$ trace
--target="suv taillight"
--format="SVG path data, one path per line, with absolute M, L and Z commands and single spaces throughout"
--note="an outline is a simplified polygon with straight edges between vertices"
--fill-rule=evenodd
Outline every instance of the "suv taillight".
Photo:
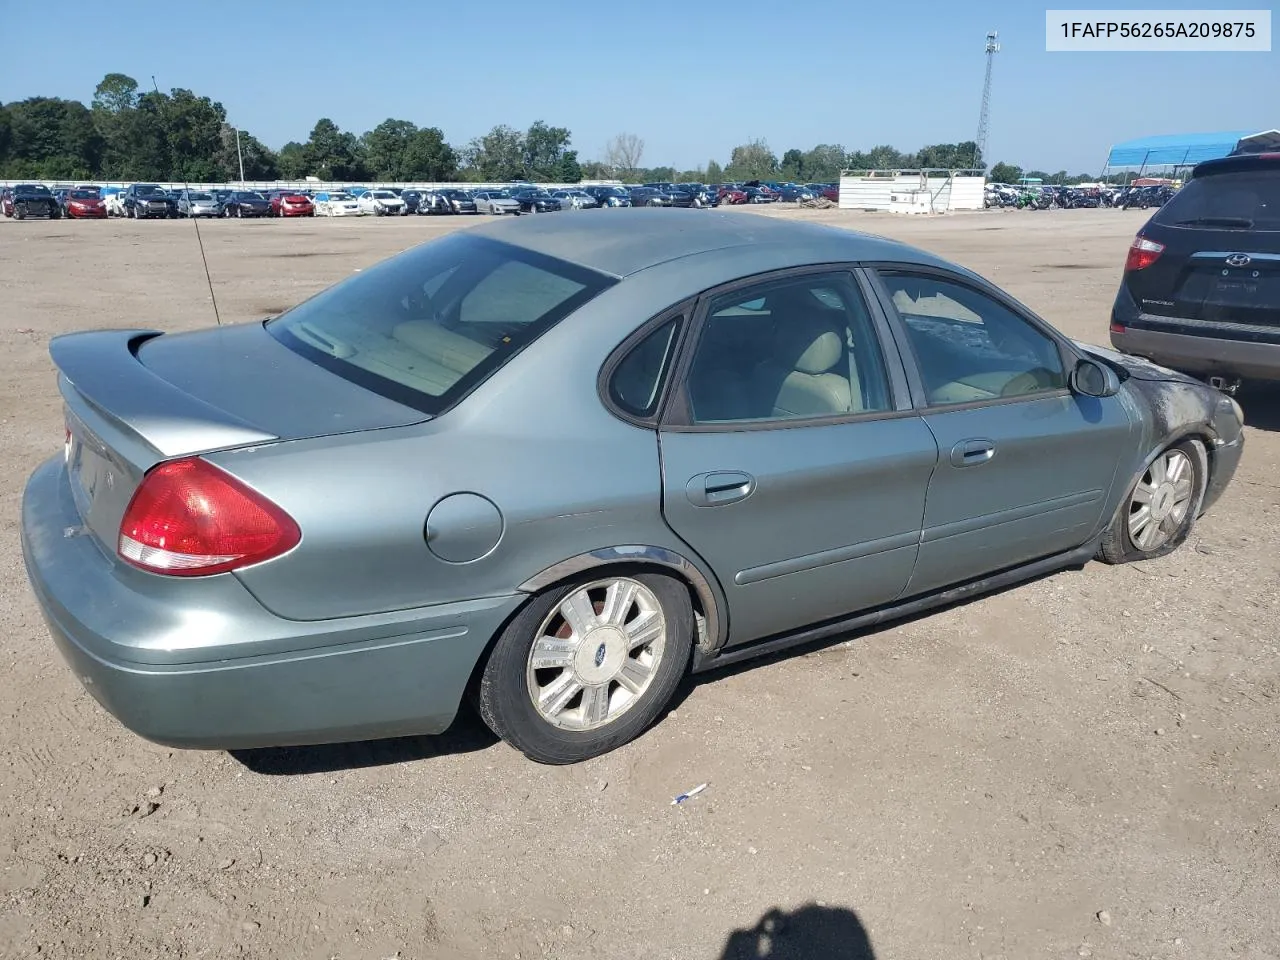
M 1157 260 L 1165 249 L 1164 245 L 1139 235 L 1136 236 L 1129 249 L 1124 268 L 1125 272 L 1141 270 L 1150 266 Z
M 118 551 L 123 560 L 148 572 L 178 576 L 199 576 L 224 572 L 268 560 L 288 552 L 302 540 L 297 524 L 279 507 L 213 464 L 196 457 L 166 462 L 150 471 L 134 494 L 121 521 Z

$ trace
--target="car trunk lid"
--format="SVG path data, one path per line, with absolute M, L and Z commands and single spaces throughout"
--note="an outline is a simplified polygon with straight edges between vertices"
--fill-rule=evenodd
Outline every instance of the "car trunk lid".
M 428 419 L 423 413 L 384 398 L 328 372 L 277 342 L 259 322 L 170 335 L 144 330 L 86 332 L 55 338 L 50 347 L 66 409 L 67 444 L 65 454 L 73 495 L 85 526 L 114 552 L 121 518 L 144 473 L 160 461 L 240 447 L 404 425 Z

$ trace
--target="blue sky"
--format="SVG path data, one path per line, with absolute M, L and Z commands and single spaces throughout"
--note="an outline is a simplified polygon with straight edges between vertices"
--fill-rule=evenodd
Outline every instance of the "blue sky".
M 306 138 L 315 120 L 326 115 L 343 128 L 363 132 L 389 116 L 440 127 L 456 146 L 502 122 L 521 128 L 538 119 L 569 128 L 581 159 L 598 159 L 612 134 L 633 131 L 645 140 L 644 165 L 699 166 L 753 137 L 765 138 L 779 156 L 786 148 L 838 142 L 853 150 L 886 142 L 903 149 L 974 138 L 979 118 L 985 32 L 998 29 L 1004 49 L 996 57 L 988 156 L 1048 170 L 1098 170 L 1111 143 L 1150 134 L 1280 127 L 1280 53 L 1045 53 L 1044 4 L 995 0 L 860 4 L 817 0 L 795 6 L 751 0 L 705 5 L 653 0 L 630 11 L 577 0 L 555 0 L 535 6 L 504 0 L 481 4 L 369 0 L 355 5 L 327 0 L 117 1 L 109 18 L 89 0 L 60 0 L 55 15 L 38 3 L 8 3 L 1 26 L 0 101 L 43 95 L 89 100 L 104 73 L 122 71 L 148 87 L 153 74 L 162 88 L 185 87 L 224 103 L 230 120 L 274 147 Z

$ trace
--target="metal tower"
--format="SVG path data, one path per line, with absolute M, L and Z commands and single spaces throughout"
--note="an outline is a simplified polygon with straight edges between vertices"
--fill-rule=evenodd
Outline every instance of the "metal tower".
M 976 168 L 978 158 L 983 159 L 983 170 L 987 169 L 989 165 L 986 150 L 988 134 L 991 85 L 994 56 L 1000 49 L 997 32 L 989 32 L 986 36 L 986 67 L 978 129 L 975 144 L 975 153 L 973 163 Z

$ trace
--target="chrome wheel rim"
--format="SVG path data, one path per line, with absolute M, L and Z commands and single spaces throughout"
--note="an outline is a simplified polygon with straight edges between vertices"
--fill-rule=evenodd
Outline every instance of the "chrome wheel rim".
M 528 693 L 540 718 L 560 729 L 582 731 L 597 729 L 616 721 L 644 697 L 656 677 L 665 649 L 667 633 L 663 609 L 652 590 L 631 578 L 610 578 L 574 588 L 541 623 L 529 652 L 526 670 Z
M 1165 546 L 1182 526 L 1189 512 L 1194 491 L 1194 469 L 1189 457 L 1179 449 L 1164 452 L 1154 460 L 1135 487 L 1131 498 L 1127 526 L 1129 537 L 1135 547 L 1143 552 L 1151 552 Z

